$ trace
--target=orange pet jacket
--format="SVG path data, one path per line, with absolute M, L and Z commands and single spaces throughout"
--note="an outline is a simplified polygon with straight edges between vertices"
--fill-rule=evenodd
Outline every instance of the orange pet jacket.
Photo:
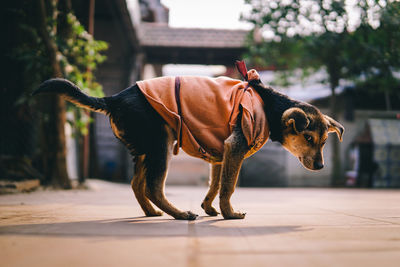
M 243 110 L 241 125 L 250 150 L 246 156 L 250 156 L 260 149 L 266 142 L 269 136 L 269 129 L 267 119 L 263 108 L 264 104 L 259 95 L 246 82 L 226 77 L 213 78 L 193 76 L 185 76 L 181 77 L 162 77 L 136 82 L 149 103 L 161 116 L 171 128 L 175 130 L 177 141 L 174 148 L 174 154 L 178 153 L 180 146 L 189 155 L 201 158 L 209 162 L 221 162 L 224 150 L 224 141 L 230 136 L 237 121 L 240 110 Z

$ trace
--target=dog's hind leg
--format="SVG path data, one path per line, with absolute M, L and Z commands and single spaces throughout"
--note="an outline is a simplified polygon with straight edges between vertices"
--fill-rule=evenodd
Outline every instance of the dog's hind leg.
M 146 189 L 145 170 L 143 162 L 145 157 L 145 155 L 140 155 L 142 156 L 137 156 L 135 160 L 135 171 L 131 184 L 134 193 L 137 200 L 140 205 L 146 216 L 161 216 L 163 213 L 160 211 L 155 210 L 148 198 L 147 199 L 146 193 Z
M 212 216 L 216 216 L 220 213 L 213 207 L 212 208 L 212 203 L 218 193 L 218 192 L 220 188 L 220 182 L 222 165 L 220 164 L 211 164 L 210 171 L 210 182 L 209 186 L 210 186 L 206 196 L 201 205 L 201 206 L 208 215 Z
M 173 135 L 170 129 L 171 128 L 167 128 L 167 140 L 160 140 L 159 146 L 150 153 L 147 153 L 144 160 L 146 181 L 146 194 L 151 201 L 162 210 L 176 219 L 187 220 L 195 220 L 198 215 L 195 214 L 189 211 L 182 211 L 173 206 L 166 198 L 164 192 L 165 181 L 167 173 L 168 164 L 172 154 L 172 145 L 174 140 Z

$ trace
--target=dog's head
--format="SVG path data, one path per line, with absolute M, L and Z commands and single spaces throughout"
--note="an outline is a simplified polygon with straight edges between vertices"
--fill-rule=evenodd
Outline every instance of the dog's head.
M 323 153 L 323 149 L 328 137 L 328 133 L 335 131 L 340 141 L 342 141 L 342 136 L 345 128 L 338 122 L 326 115 L 323 115 L 318 109 L 313 106 L 305 104 L 304 106 L 290 108 L 285 111 L 282 116 L 283 135 L 282 144 L 285 149 L 298 158 L 304 167 L 310 170 L 319 170 L 323 168 L 324 164 Z

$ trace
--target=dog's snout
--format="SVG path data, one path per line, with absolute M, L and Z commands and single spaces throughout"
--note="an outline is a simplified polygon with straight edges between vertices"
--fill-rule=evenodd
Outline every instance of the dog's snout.
M 319 170 L 323 168 L 324 166 L 324 164 L 323 163 L 319 161 L 315 161 L 314 164 L 314 168 L 315 170 Z

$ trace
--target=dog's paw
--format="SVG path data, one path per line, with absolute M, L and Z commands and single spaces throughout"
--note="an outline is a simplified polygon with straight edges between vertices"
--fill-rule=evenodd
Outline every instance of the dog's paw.
M 201 205 L 202 209 L 203 208 L 207 215 L 208 214 L 210 216 L 217 216 L 219 213 L 214 207 L 210 206 L 207 207 L 206 204 L 205 206 L 203 202 Z
M 145 212 L 145 214 L 147 217 L 151 217 L 162 216 L 163 214 L 163 212 L 161 211 L 153 211 L 151 212 Z
M 236 212 L 235 213 L 227 214 L 223 214 L 224 219 L 244 219 L 246 214 L 247 213 Z
M 220 214 L 215 208 L 211 207 L 210 208 L 205 210 L 206 214 L 208 214 L 210 216 L 218 216 Z
M 195 219 L 199 216 L 198 215 L 193 213 L 190 211 L 187 211 L 183 212 L 177 216 L 176 215 L 175 219 L 182 220 L 197 220 Z

